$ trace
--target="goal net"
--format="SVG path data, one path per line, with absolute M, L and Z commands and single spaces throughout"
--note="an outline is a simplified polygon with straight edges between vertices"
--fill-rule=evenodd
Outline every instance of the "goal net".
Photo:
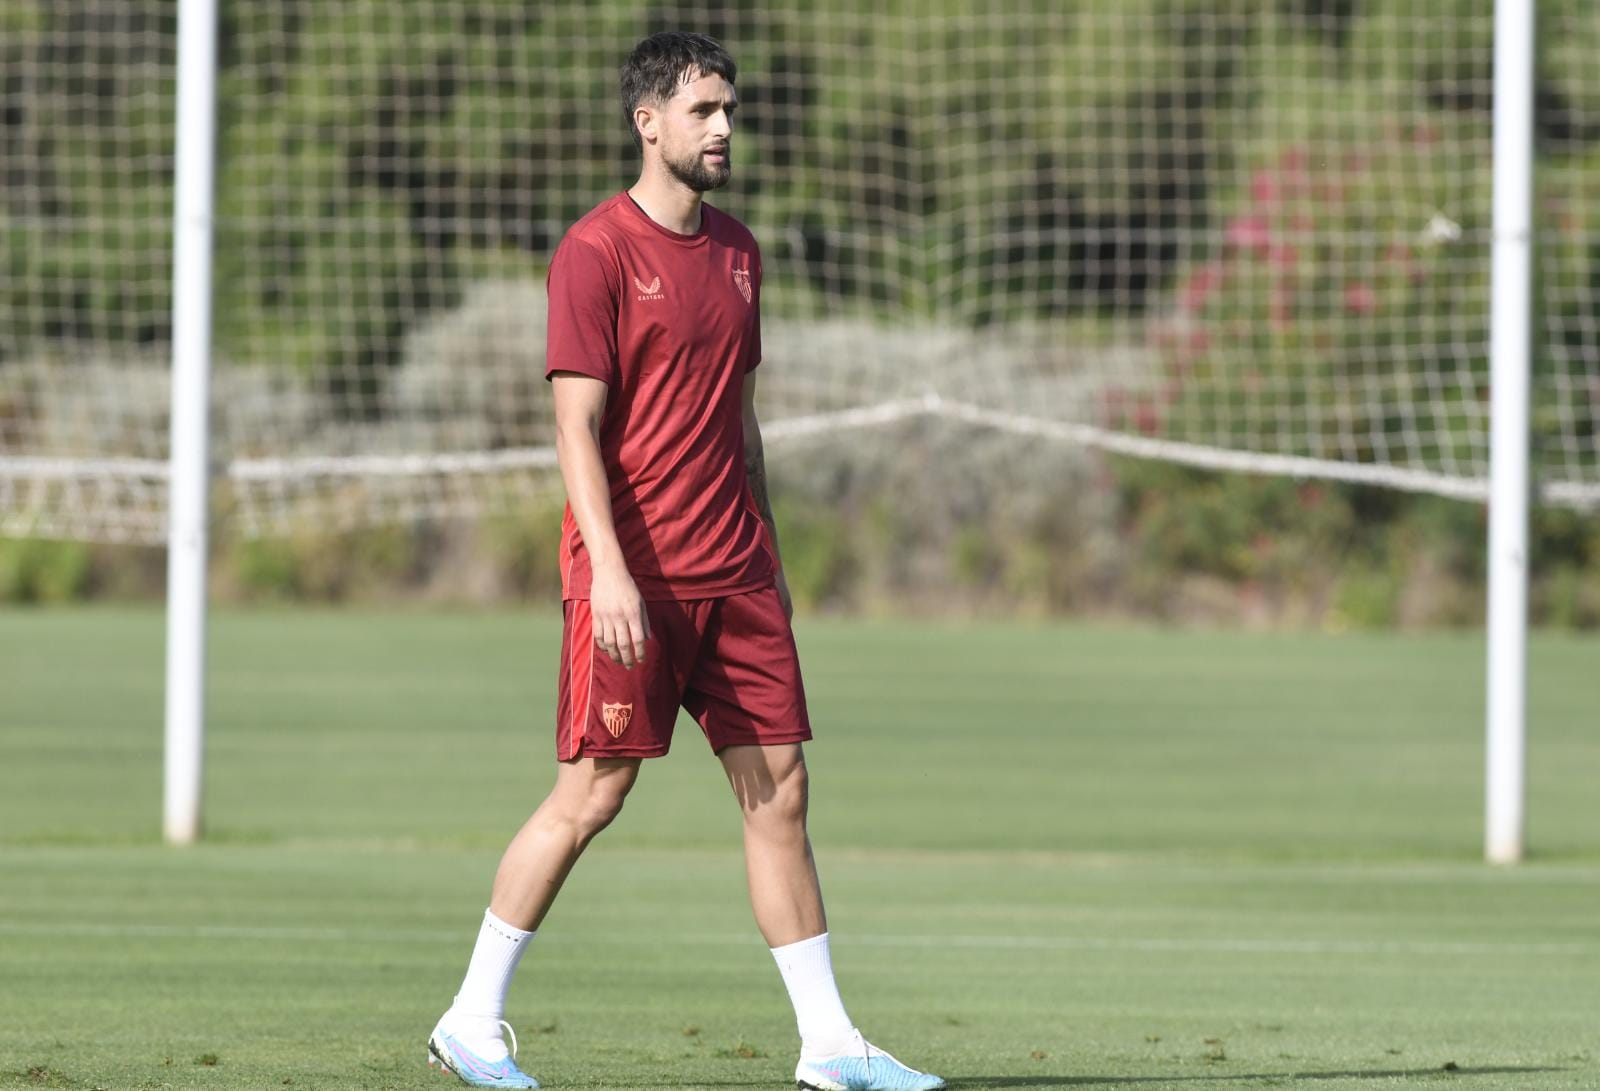
M 616 102 L 616 68 L 635 40 L 658 28 L 700 28 L 724 41 L 740 64 L 734 183 L 711 200 L 752 225 L 765 254 L 763 422 L 775 443 L 853 430 L 865 450 L 896 421 L 922 419 L 1015 432 L 1051 451 L 1088 447 L 1206 466 L 1367 482 L 1475 499 L 1487 494 L 1492 5 L 1479 0 L 1117 0 L 900 3 L 448 0 L 256 0 L 223 4 L 215 289 L 214 518 L 241 535 L 493 511 L 555 485 L 549 394 L 542 379 L 544 268 L 566 225 L 631 181 L 637 163 Z M 177 0 L 6 0 L 0 15 L 0 533 L 159 542 L 165 526 Z M 1587 0 L 1540 0 L 1534 468 L 1546 503 L 1600 503 L 1600 75 L 1600 9 Z

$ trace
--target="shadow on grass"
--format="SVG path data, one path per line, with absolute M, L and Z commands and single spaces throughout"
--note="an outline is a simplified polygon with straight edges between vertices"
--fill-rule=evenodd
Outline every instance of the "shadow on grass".
M 1527 1066 L 1515 1067 L 1447 1068 L 1440 1067 L 1399 1070 L 1378 1070 L 1264 1073 L 1260 1072 L 1185 1076 L 986 1076 L 949 1077 L 948 1086 L 953 1091 L 965 1088 L 1023 1088 L 1163 1085 L 1192 1082 L 1218 1083 L 1248 1081 L 1269 1081 L 1284 1085 L 1307 1082 L 1353 1079 L 1386 1079 L 1493 1076 L 1565 1072 L 1568 1068 Z M 771 1080 L 697 1080 L 680 1083 L 653 1084 L 649 1086 L 713 1087 L 726 1088 L 771 1086 Z
M 1438 1067 L 1402 1070 L 1378 1070 L 1268 1073 L 1239 1073 L 1185 1076 L 1012 1076 L 949 1078 L 951 1089 L 968 1088 L 1010 1088 L 1114 1085 L 1131 1086 L 1201 1082 L 1274 1081 L 1288 1086 L 1293 1083 L 1350 1079 L 1376 1079 L 1462 1077 L 1563 1072 L 1565 1068 L 1523 1066 L 1519 1067 L 1448 1068 Z

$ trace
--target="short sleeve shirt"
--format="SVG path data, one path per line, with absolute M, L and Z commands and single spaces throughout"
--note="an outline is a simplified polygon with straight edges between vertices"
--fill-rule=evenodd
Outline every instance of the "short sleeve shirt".
M 746 478 L 743 450 L 743 377 L 761 361 L 759 310 L 762 262 L 754 238 L 742 223 L 704 204 L 700 232 L 679 235 L 651 220 L 626 192 L 599 205 L 566 233 L 551 262 L 548 281 L 549 311 L 546 375 L 566 371 L 601 379 L 609 388 L 600 437 L 616 532 L 631 575 L 645 599 L 702 599 L 739 594 L 771 585 L 777 568 L 771 544 Z M 564 514 L 561 555 L 565 599 L 588 599 L 591 579 L 589 559 L 569 504 Z

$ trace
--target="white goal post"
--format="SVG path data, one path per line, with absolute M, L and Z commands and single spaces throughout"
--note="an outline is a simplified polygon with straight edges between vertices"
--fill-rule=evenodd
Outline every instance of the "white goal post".
M 202 816 L 210 463 L 209 410 L 210 405 L 212 276 L 217 104 L 218 0 L 182 0 L 179 12 L 178 81 L 175 175 L 173 328 L 169 502 L 164 775 L 164 837 L 171 844 L 190 844 L 200 837 Z
M 1490 863 L 1518 863 L 1525 853 L 1526 651 L 1528 604 L 1529 449 L 1533 274 L 1533 152 L 1535 71 L 1535 0 L 1495 0 L 1494 147 L 1491 350 L 1491 494 L 1489 499 L 1487 708 L 1485 854 Z

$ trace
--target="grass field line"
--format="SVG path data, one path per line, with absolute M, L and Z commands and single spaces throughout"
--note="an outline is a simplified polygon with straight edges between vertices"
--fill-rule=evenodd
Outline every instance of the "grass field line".
M 1600 943 L 1565 943 L 1470 941 L 1195 938 L 1118 938 L 1083 936 L 1025 936 L 856 934 L 835 937 L 844 946 L 997 950 L 1123 951 L 1158 953 L 1187 953 L 1345 955 L 1530 955 L 1575 956 L 1600 955 Z M 48 936 L 73 938 L 236 940 L 349 943 L 366 942 L 392 944 L 463 943 L 470 938 L 464 930 L 351 929 L 289 926 L 117 924 L 86 922 L 0 922 L 0 936 Z M 675 936 L 643 934 L 607 937 L 607 944 L 699 946 L 753 945 L 752 937 L 718 934 L 682 934 Z M 564 937 L 554 936 L 541 941 L 561 943 Z
M 1506 869 L 1477 860 L 1435 861 L 1409 859 L 1262 859 L 1220 854 L 1203 857 L 1178 853 L 1023 849 L 824 846 L 817 851 L 821 864 L 998 864 L 1072 870 L 1082 876 L 1115 875 L 1119 881 L 1147 877 L 1161 881 L 1304 883 L 1422 883 L 1457 881 L 1514 886 L 1532 884 L 1600 884 L 1600 868 L 1590 857 L 1544 858 Z M 480 854 L 493 863 L 504 849 L 504 841 L 496 838 L 440 839 L 401 837 L 249 837 L 213 835 L 208 842 L 177 851 L 191 855 L 226 852 L 338 854 L 351 852 L 397 854 L 467 852 Z M 152 838 L 49 835 L 0 836 L 0 858 L 101 852 L 142 852 L 164 859 L 175 858 L 173 849 Z M 593 854 L 614 860 L 663 859 L 742 863 L 741 848 L 712 845 L 649 845 L 622 843 L 605 845 Z

